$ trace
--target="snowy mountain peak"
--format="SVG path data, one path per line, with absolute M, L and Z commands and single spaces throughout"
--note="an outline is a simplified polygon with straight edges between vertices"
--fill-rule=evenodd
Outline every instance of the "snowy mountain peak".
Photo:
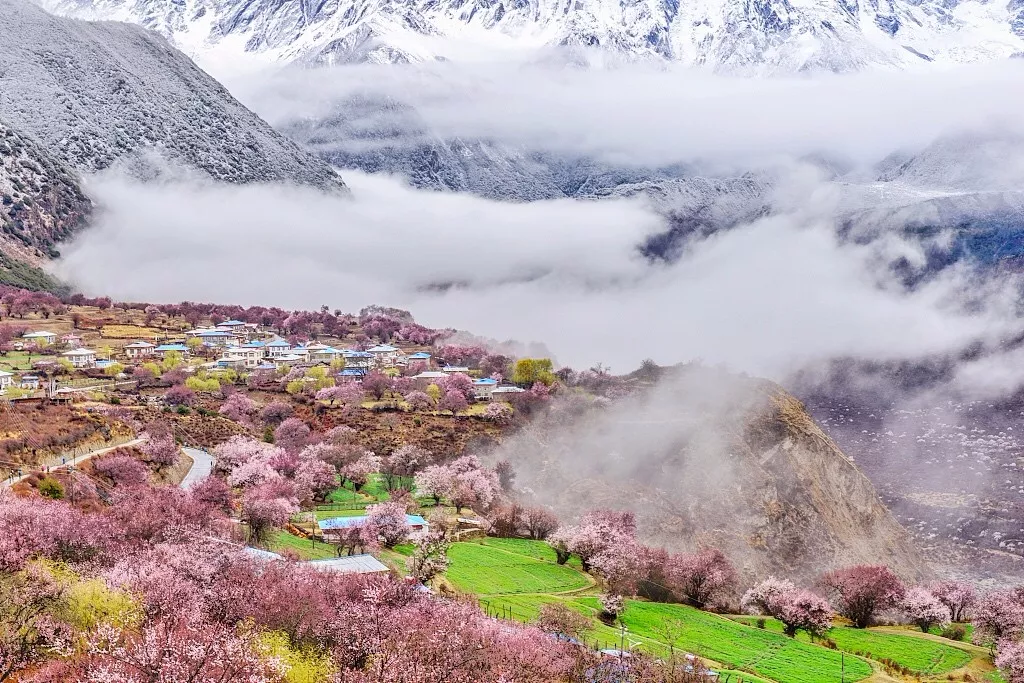
M 953 63 L 1004 59 L 1024 50 L 1024 0 L 989 2 L 981 0 L 700 0 L 690 3 L 668 0 L 369 0 L 183 0 L 171 3 L 161 0 L 41 0 L 49 10 L 80 17 L 113 19 L 138 23 L 164 34 L 187 52 L 201 56 L 221 51 L 250 53 L 274 61 L 325 63 L 352 62 L 411 62 L 448 58 L 444 39 L 468 39 L 523 48 L 595 48 L 629 60 L 665 60 L 727 72 L 752 73 L 793 73 L 803 71 L 849 71 L 871 66 L 902 68 L 934 62 Z

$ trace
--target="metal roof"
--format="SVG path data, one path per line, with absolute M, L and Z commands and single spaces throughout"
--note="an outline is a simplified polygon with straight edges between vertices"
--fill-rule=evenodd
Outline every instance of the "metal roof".
M 309 561 L 306 565 L 320 571 L 329 571 L 343 573 L 380 573 L 390 571 L 388 567 L 371 555 L 367 554 L 360 554 L 335 558 Z

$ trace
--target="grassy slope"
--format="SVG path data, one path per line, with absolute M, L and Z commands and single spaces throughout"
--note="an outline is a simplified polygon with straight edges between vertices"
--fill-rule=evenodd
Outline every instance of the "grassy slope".
M 847 627 L 833 627 L 827 635 L 842 651 L 860 654 L 878 660 L 891 660 L 917 673 L 940 674 L 965 666 L 972 658 L 972 654 L 954 646 L 915 636 L 887 633 L 871 629 L 864 630 Z M 765 630 L 782 634 L 784 625 L 773 619 L 765 619 Z M 737 621 L 751 625 L 757 622 L 758 617 L 733 617 Z M 807 643 L 808 637 L 801 631 L 797 639 Z
M 452 545 L 448 554 L 451 564 L 447 573 L 448 579 L 460 590 L 480 595 L 528 593 L 554 593 L 585 588 L 590 585 L 590 581 L 581 573 L 571 568 L 516 552 L 478 543 L 457 543 Z
M 722 617 L 679 605 L 669 605 L 630 600 L 622 620 L 628 629 L 627 642 L 661 654 L 667 651 L 667 640 L 672 639 L 677 650 L 692 652 L 730 667 L 750 670 L 768 679 L 786 683 L 814 683 L 825 680 L 839 680 L 845 658 L 846 681 L 862 680 L 872 674 L 872 667 L 864 660 L 786 637 L 780 634 L 748 627 Z M 488 611 L 525 621 L 534 619 L 541 605 L 558 601 L 593 618 L 599 609 L 598 599 L 591 595 L 556 595 L 552 593 L 586 588 L 589 582 L 584 575 L 572 568 L 554 564 L 554 553 L 542 543 L 516 539 L 487 539 L 481 543 L 456 543 L 449 554 L 452 563 L 447 578 L 458 588 L 481 596 L 481 604 Z M 618 629 L 606 626 L 593 619 L 594 626 L 588 637 L 602 646 L 617 646 L 621 635 Z M 555 570 L 574 573 L 578 578 L 573 581 Z
M 271 538 L 267 548 L 272 551 L 280 553 L 286 550 L 294 552 L 303 560 L 330 559 L 337 556 L 334 547 L 320 542 L 315 543 L 298 537 L 282 530 L 276 532 Z

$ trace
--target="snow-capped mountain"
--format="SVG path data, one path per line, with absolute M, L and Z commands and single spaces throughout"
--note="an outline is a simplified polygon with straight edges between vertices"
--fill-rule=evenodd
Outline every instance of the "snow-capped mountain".
M 326 163 L 299 148 L 232 97 L 227 90 L 159 36 L 134 26 L 109 22 L 86 22 L 54 16 L 26 0 L 0 0 L 0 117 L 15 130 L 34 139 L 52 156 L 85 173 L 119 164 L 144 174 L 170 166 L 198 172 L 226 182 L 289 182 L 328 189 L 345 187 L 339 177 Z
M 808 70 L 849 71 L 869 66 L 908 67 L 936 62 L 955 63 L 1002 59 L 1024 51 L 1024 2 L 1020 0 L 698 0 L 689 4 L 673 0 L 292 0 L 179 0 L 39 0 L 50 10 L 79 17 L 133 21 L 163 34 L 194 56 L 249 53 L 273 61 L 317 63 L 362 62 L 411 62 L 450 58 L 454 43 L 486 49 L 538 49 L 555 47 L 597 49 L 625 59 L 664 60 L 740 73 L 789 73 Z

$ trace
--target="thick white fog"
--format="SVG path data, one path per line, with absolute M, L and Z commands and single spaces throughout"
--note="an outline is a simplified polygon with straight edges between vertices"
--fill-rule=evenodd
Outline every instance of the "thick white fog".
M 969 287 L 957 270 L 910 293 L 892 279 L 884 264 L 894 254 L 912 254 L 917 247 L 894 240 L 865 247 L 839 244 L 830 220 L 834 193 L 803 176 L 803 201 L 780 214 L 698 242 L 674 265 L 652 264 L 639 256 L 636 246 L 646 235 L 665 229 L 658 217 L 636 201 L 587 202 L 563 200 L 518 205 L 412 189 L 396 179 L 348 173 L 352 198 L 327 197 L 309 190 L 189 182 L 143 185 L 114 176 L 93 179 L 88 189 L 101 206 L 97 224 L 66 250 L 58 272 L 87 291 L 132 300 L 195 300 L 310 308 L 324 304 L 352 311 L 374 302 L 411 309 L 421 322 L 441 327 L 453 326 L 498 339 L 546 342 L 560 361 L 581 367 L 600 361 L 626 372 L 648 356 L 664 364 L 698 358 L 773 377 L 813 360 L 847 353 L 874 358 L 905 358 L 959 348 L 970 339 L 996 337 L 1005 331 L 1007 298 L 995 291 L 982 309 L 965 313 L 961 293 Z

